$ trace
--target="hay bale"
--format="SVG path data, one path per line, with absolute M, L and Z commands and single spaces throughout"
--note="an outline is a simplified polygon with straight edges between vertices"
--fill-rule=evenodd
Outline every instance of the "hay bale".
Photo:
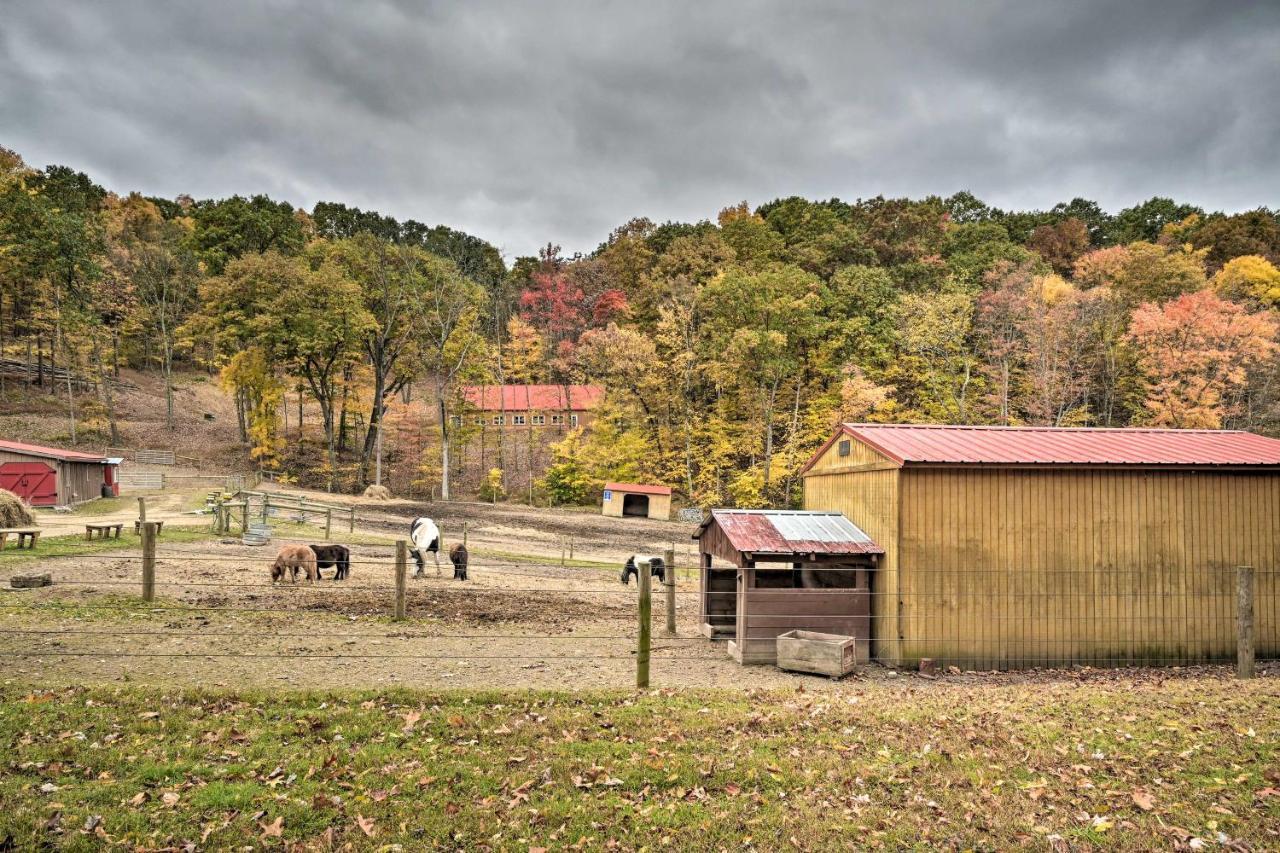
M 52 585 L 51 573 L 46 572 L 39 574 L 23 574 L 15 575 L 10 578 L 10 583 L 12 588 L 35 588 Z
M 9 528 L 35 526 L 35 516 L 30 506 L 24 501 L 11 491 L 0 489 L 0 527 Z
M 380 485 L 370 485 L 364 490 L 363 495 L 364 498 L 376 500 L 391 500 L 392 496 L 390 491 L 387 487 Z

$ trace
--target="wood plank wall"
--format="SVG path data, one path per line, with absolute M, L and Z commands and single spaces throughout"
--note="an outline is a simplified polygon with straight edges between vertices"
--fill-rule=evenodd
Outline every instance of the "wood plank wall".
M 899 470 L 892 462 L 856 440 L 851 439 L 850 456 L 838 456 L 839 441 L 833 444 L 804 475 L 804 508 L 812 510 L 833 510 L 841 512 L 885 550 L 872 577 L 872 655 L 878 660 L 896 664 L 900 657 L 898 607 L 898 564 Z
M 904 469 L 901 476 L 901 512 L 898 563 L 901 576 L 903 664 L 927 657 L 969 668 L 1011 668 L 1079 663 L 1101 666 L 1227 660 L 1235 656 L 1235 566 L 1252 565 L 1257 570 L 1256 641 L 1260 657 L 1280 654 L 1280 614 L 1277 609 L 1280 544 L 1276 523 L 1280 507 L 1280 476 L 1275 474 L 1089 469 L 990 469 L 953 467 Z M 857 478 L 830 486 L 845 492 L 866 491 Z

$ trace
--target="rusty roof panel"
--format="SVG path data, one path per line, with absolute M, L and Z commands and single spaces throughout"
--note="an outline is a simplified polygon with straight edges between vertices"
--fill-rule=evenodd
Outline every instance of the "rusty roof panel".
M 103 455 L 7 440 L 0 440 L 0 450 L 14 453 L 51 458 L 63 461 L 68 461 L 98 463 L 106 463 L 107 459 Z
M 883 550 L 867 534 L 838 512 L 817 511 L 751 510 L 713 509 L 703 528 L 713 521 L 717 523 L 735 549 L 744 553 L 775 554 L 883 554 Z
M 1242 431 L 1206 430 L 1015 427 L 925 425 L 845 424 L 843 430 L 902 464 L 1116 465 L 1231 466 L 1280 466 L 1280 440 Z

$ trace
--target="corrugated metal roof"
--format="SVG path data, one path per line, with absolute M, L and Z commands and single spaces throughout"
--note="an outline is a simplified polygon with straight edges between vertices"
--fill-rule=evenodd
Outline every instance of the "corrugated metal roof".
M 96 454 L 6 440 L 0 440 L 0 450 L 11 452 L 67 461 L 74 461 L 106 463 L 106 457 Z
M 966 464 L 1218 466 L 1280 466 L 1280 441 L 1244 431 L 1119 428 L 1078 428 L 858 424 L 845 424 L 841 433 L 853 436 L 901 464 Z
M 739 552 L 759 554 L 884 554 L 883 549 L 841 513 L 829 511 L 804 511 L 713 509 L 710 516 L 699 528 L 699 533 L 713 522 L 717 523 L 734 548 Z
M 603 488 L 607 490 L 628 493 L 658 495 L 670 496 L 673 490 L 667 486 L 629 483 L 606 483 Z
M 582 411 L 588 409 L 602 398 L 605 390 L 600 386 L 580 385 L 530 384 L 526 385 L 502 385 L 464 386 L 463 391 L 464 398 L 470 406 L 483 411 L 498 411 L 557 410 Z

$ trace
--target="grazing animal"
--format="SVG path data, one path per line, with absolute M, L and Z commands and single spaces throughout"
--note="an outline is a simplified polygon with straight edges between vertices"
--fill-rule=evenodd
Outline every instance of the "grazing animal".
M 624 566 L 621 575 L 621 582 L 627 586 L 630 576 L 636 576 L 638 582 L 639 566 L 647 563 L 652 577 L 656 577 L 661 581 L 665 581 L 665 563 L 662 557 L 639 554 L 635 554 L 630 557 Z
M 454 569 L 454 579 L 459 580 L 466 581 L 469 557 L 468 551 L 465 545 L 459 543 L 450 550 L 449 557 Z
M 283 581 L 288 574 L 290 581 L 296 584 L 299 571 L 303 571 L 308 583 L 314 582 L 317 577 L 317 562 L 315 552 L 307 545 L 283 545 L 280 550 L 271 569 L 272 582 Z
M 319 579 L 319 569 L 336 567 L 335 581 L 345 579 L 349 576 L 350 566 L 350 551 L 348 547 L 340 544 L 314 544 L 310 546 L 316 556 L 317 566 L 317 578 Z
M 436 576 L 439 577 L 441 572 L 439 559 L 440 533 L 438 528 L 431 518 L 419 517 L 412 522 L 410 530 L 410 539 L 411 543 L 410 552 L 414 557 L 417 567 L 414 577 L 418 578 L 425 577 L 425 565 L 424 552 L 431 552 L 435 558 Z

